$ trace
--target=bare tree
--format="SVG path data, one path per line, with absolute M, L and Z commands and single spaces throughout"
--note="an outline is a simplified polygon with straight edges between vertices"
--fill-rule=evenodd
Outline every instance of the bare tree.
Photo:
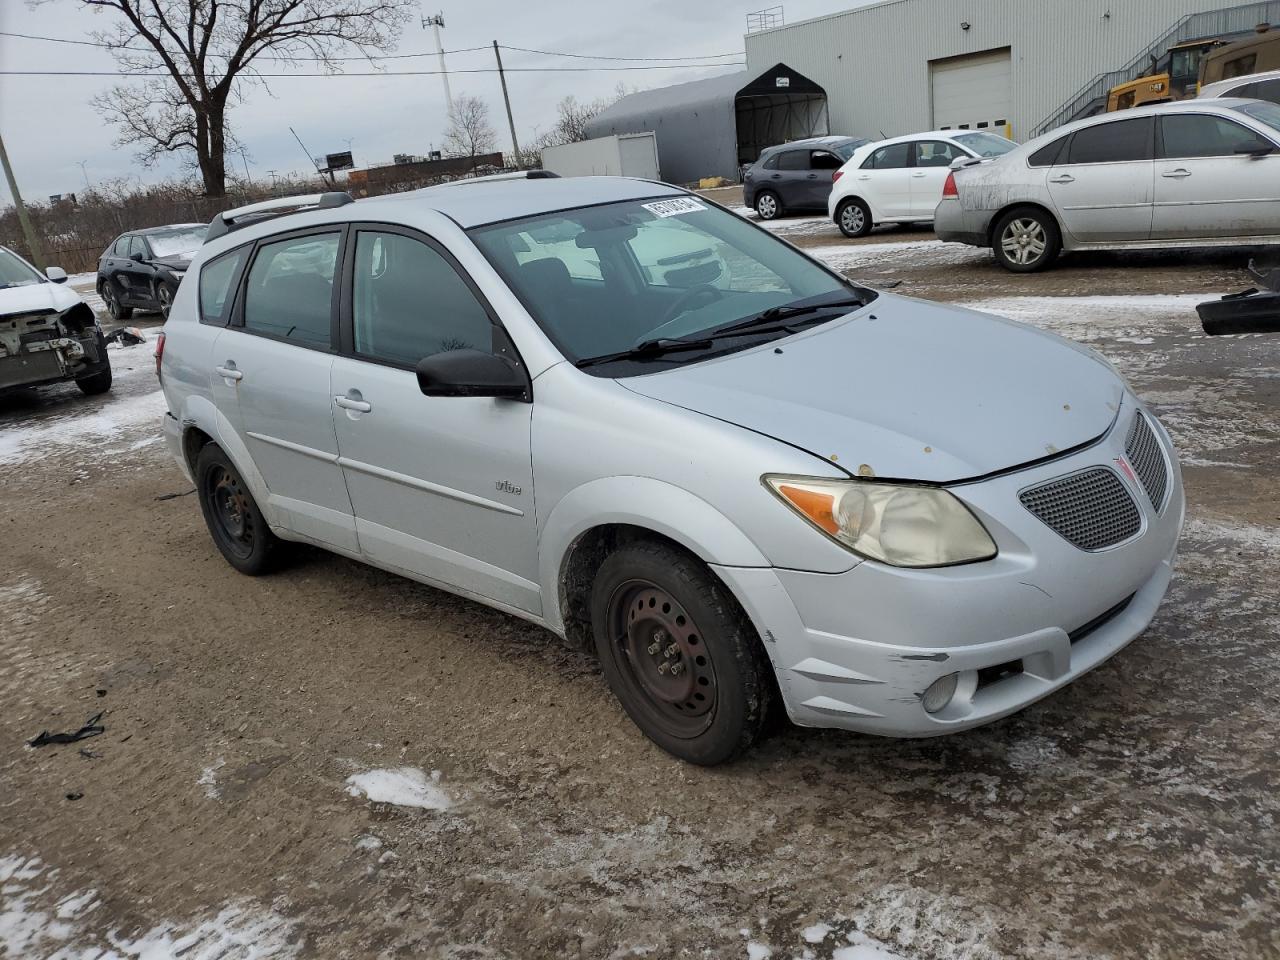
M 82 5 L 112 11 L 120 18 L 95 36 L 109 47 L 124 72 L 164 74 L 133 84 L 122 84 L 93 102 L 119 128 L 119 145 L 140 145 L 139 159 L 147 165 L 168 154 L 185 155 L 199 171 L 207 197 L 226 195 L 226 152 L 235 145 L 228 126 L 228 110 L 244 93 L 244 85 L 257 80 L 261 61 L 307 63 L 337 72 L 340 53 L 353 48 L 365 56 L 392 48 L 403 24 L 417 8 L 416 0 L 75 0 Z
M 474 170 L 477 156 L 496 151 L 496 135 L 489 119 L 489 109 L 487 103 L 477 97 L 462 95 L 455 98 L 449 117 L 449 125 L 444 135 L 443 146 L 446 156 L 457 158 L 469 158 Z

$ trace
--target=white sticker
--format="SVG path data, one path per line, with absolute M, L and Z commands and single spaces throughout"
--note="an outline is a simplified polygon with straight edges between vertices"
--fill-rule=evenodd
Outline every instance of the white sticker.
M 641 204 L 643 208 L 648 210 L 656 216 L 662 218 L 703 211 L 707 209 L 705 205 L 690 198 L 683 197 L 672 199 Z

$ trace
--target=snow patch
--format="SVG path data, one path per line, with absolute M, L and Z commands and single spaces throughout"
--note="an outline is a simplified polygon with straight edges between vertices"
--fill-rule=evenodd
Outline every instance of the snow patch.
M 205 767 L 197 781 L 198 785 L 204 786 L 205 796 L 210 799 L 220 799 L 220 792 L 217 782 L 217 772 L 226 764 L 223 759 L 219 758 L 212 765 Z
M 806 927 L 802 932 L 803 939 L 810 944 L 820 944 L 830 934 L 833 928 L 829 925 L 825 923 L 819 923 Z
M 28 423 L 0 429 L 0 465 L 31 463 L 75 448 L 77 453 L 82 454 L 121 438 L 126 433 L 148 424 L 157 434 L 167 405 L 162 391 L 158 390 L 120 401 L 111 401 L 93 411 L 78 407 L 70 413 Z
M 889 949 L 882 943 L 855 930 L 846 936 L 851 946 L 836 949 L 832 955 L 832 960 L 905 960 L 905 958 Z
M 440 785 L 441 774 L 439 770 L 432 771 L 429 776 L 418 768 L 404 767 L 391 769 L 376 769 L 352 775 L 346 779 L 347 794 L 356 797 L 363 796 L 374 802 L 389 803 L 393 805 L 443 811 L 448 809 L 452 802 L 448 794 Z
M 746 943 L 748 960 L 767 960 L 771 957 L 773 952 L 770 946 L 754 941 Z

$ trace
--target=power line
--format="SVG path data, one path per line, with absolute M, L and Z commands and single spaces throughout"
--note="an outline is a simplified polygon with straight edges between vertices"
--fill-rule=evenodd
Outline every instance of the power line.
M 579 67 L 505 67 L 506 73 L 523 72 L 605 72 L 651 70 L 666 70 L 745 65 L 745 61 L 730 61 L 716 64 L 691 64 Z M 283 78 L 334 78 L 419 76 L 440 75 L 440 70 L 411 70 L 404 71 L 287 72 L 267 73 L 255 70 L 251 76 L 276 79 Z M 170 72 L 85 71 L 0 70 L 0 76 L 96 76 L 138 78 L 170 78 Z M 498 73 L 497 68 L 479 68 L 449 69 L 449 74 L 486 73 Z
M 700 60 L 708 60 L 726 57 L 742 57 L 742 51 L 703 55 L 692 55 L 680 57 L 627 57 L 558 52 L 500 44 L 503 49 L 533 54 L 571 58 L 616 61 L 672 62 L 677 61 Z

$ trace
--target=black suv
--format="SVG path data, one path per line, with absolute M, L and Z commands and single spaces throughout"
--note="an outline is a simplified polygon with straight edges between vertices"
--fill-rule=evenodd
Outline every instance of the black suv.
M 121 235 L 101 254 L 96 287 L 112 317 L 117 320 L 128 320 L 134 310 L 159 311 L 167 318 L 173 298 L 192 257 L 204 241 L 207 224 L 178 224 L 134 231 Z

